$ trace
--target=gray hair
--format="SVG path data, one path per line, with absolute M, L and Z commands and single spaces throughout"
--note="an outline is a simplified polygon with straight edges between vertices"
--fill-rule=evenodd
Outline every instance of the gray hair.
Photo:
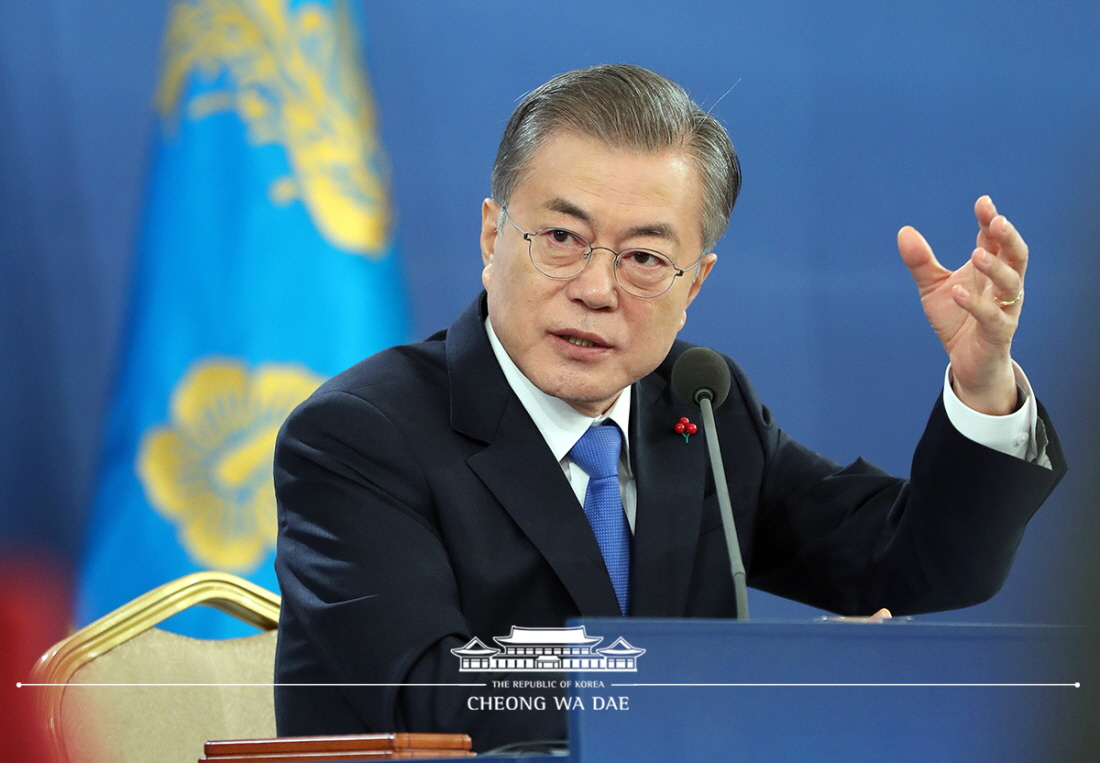
M 521 180 L 533 155 L 551 135 L 561 130 L 600 140 L 610 148 L 642 150 L 650 154 L 683 147 L 698 166 L 703 185 L 702 233 L 705 251 L 710 251 L 725 232 L 741 185 L 740 163 L 727 132 L 719 121 L 699 107 L 679 84 L 639 66 L 621 64 L 596 66 L 560 74 L 525 96 L 513 113 L 503 134 L 491 175 L 491 193 L 496 202 L 505 206 Z

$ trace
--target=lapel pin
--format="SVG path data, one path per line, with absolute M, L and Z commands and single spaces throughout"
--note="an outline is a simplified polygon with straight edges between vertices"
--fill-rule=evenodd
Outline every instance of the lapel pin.
M 685 443 L 689 442 L 689 438 L 698 431 L 697 424 L 691 423 L 687 417 L 683 417 L 674 425 L 673 430 L 675 433 L 683 435 Z

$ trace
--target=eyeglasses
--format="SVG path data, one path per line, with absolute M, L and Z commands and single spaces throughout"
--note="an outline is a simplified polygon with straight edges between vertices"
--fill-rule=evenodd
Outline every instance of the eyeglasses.
M 633 248 L 617 252 L 607 247 L 595 247 L 583 236 L 564 228 L 548 227 L 529 233 L 520 228 L 512 219 L 504 206 L 504 215 L 529 244 L 529 256 L 535 268 L 544 275 L 557 280 L 567 280 L 578 276 L 592 262 L 592 252 L 602 248 L 614 255 L 614 276 L 617 283 L 625 292 L 640 298 L 652 298 L 662 295 L 670 289 L 676 278 L 699 265 L 702 257 L 686 269 L 679 269 L 668 256 L 654 250 Z

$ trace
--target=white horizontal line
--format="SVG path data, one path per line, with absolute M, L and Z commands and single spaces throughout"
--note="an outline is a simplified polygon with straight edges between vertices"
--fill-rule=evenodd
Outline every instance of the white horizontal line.
M 962 687 L 1035 687 L 1080 688 L 1080 682 L 1074 683 L 612 683 L 611 686 L 620 687 L 784 687 L 826 687 L 837 688 L 860 687 L 909 687 L 918 688 L 941 687 L 953 688 Z
M 610 683 L 614 687 L 710 687 L 751 688 L 814 687 L 843 688 L 888 687 L 905 688 L 1080 688 L 1080 682 L 1072 683 L 796 683 Z M 262 683 L 30 683 L 16 682 L 16 688 L 42 687 L 250 687 L 264 688 L 285 687 L 300 687 L 309 688 L 332 687 L 356 688 L 365 687 L 486 687 L 485 683 Z
M 264 687 L 268 688 L 279 687 L 346 687 L 350 688 L 363 687 L 486 687 L 485 683 L 321 683 L 28 683 L 16 682 L 16 688 L 37 687 L 174 687 Z

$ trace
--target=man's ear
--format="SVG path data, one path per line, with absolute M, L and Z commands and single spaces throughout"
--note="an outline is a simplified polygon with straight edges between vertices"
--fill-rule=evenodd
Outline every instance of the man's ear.
M 694 300 L 701 289 L 703 283 L 709 275 L 717 259 L 716 253 L 709 253 L 702 257 L 688 291 L 687 299 L 684 308 L 680 321 L 680 329 L 682 329 L 686 323 L 687 317 L 687 308 Z
M 497 236 L 499 231 L 498 224 L 502 207 L 491 198 L 485 198 L 482 205 L 482 221 L 480 239 L 483 263 L 486 268 L 491 264 L 495 250 Z
M 688 306 L 693 301 L 698 294 L 701 288 L 703 283 L 709 275 L 713 267 L 717 260 L 717 256 L 714 252 L 704 255 L 701 259 L 696 274 L 689 289 L 688 300 Z

